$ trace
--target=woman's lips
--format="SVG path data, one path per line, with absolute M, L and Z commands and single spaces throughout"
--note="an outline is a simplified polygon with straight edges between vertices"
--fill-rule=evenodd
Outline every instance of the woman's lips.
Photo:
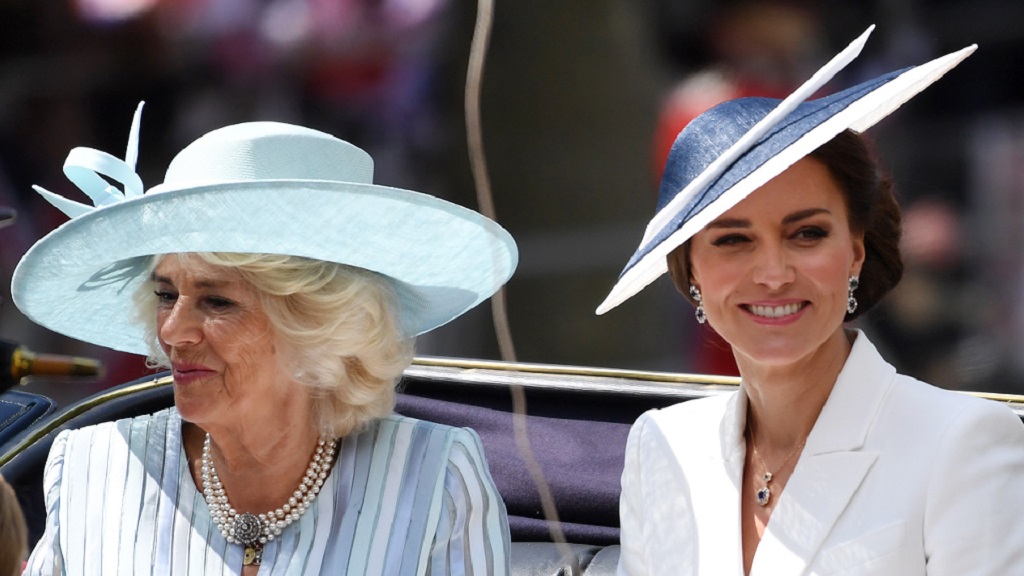
M 172 373 L 175 383 L 180 384 L 188 384 L 214 374 L 213 370 L 201 365 L 174 364 L 172 367 Z
M 791 301 L 789 302 L 745 304 L 741 305 L 741 308 L 758 323 L 777 325 L 787 324 L 795 321 L 800 318 L 809 305 L 808 301 Z

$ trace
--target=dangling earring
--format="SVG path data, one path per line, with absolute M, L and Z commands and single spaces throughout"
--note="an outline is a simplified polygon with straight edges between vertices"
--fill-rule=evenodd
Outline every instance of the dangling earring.
M 691 284 L 689 291 L 690 295 L 697 304 L 695 311 L 695 317 L 699 324 L 704 324 L 707 319 L 702 300 L 702 295 L 699 289 L 695 286 Z
M 859 287 L 859 280 L 857 276 L 850 276 L 848 282 L 848 298 L 847 313 L 852 314 L 857 310 L 858 303 L 854 295 L 855 290 Z

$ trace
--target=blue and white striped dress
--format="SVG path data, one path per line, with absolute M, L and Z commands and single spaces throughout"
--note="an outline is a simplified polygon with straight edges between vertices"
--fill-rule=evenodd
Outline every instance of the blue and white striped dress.
M 426 575 L 461 574 L 505 576 L 509 571 L 509 535 L 505 507 L 491 479 L 478 436 L 473 431 L 397 416 L 382 419 L 362 433 L 344 438 L 325 487 L 305 514 L 265 547 L 259 575 Z M 211 522 L 208 506 L 193 482 L 182 445 L 181 418 L 173 408 L 155 414 L 60 433 L 51 450 L 45 470 L 47 530 L 29 558 L 25 574 L 61 574 L 234 575 L 241 574 L 243 547 L 228 543 Z

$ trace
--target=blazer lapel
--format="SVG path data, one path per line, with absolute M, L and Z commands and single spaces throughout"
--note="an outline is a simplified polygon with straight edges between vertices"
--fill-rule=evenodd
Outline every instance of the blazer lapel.
M 713 420 L 720 443 L 707 445 L 712 449 L 706 456 L 708 465 L 692 467 L 690 474 L 696 497 L 693 504 L 699 532 L 700 574 L 743 574 L 740 492 L 745 454 L 745 445 L 743 441 L 743 429 L 746 417 L 746 396 L 741 390 L 729 398 L 721 415 Z
M 783 576 L 804 574 L 877 458 L 878 453 L 861 450 L 875 415 L 892 386 L 897 371 L 885 362 L 863 334 L 858 332 L 853 349 L 808 439 L 802 455 L 777 504 L 756 551 L 751 574 L 757 576 L 768 574 Z
M 745 448 L 742 439 L 742 426 L 745 421 L 746 397 L 741 390 L 723 398 L 702 400 L 702 410 L 688 410 L 689 404 L 678 407 L 684 414 L 673 413 L 673 407 L 659 413 L 659 427 L 670 440 L 667 444 L 674 454 L 680 482 L 665 486 L 666 496 L 660 506 L 672 506 L 676 500 L 685 501 L 685 507 L 671 511 L 683 517 L 692 514 L 692 533 L 687 536 L 694 538 L 692 552 L 699 574 L 742 574 L 742 561 L 739 489 L 741 485 Z M 686 498 L 676 499 L 671 494 L 682 489 L 688 493 Z M 715 443 L 701 440 L 715 438 Z
M 774 511 L 756 552 L 751 573 L 755 575 L 769 574 L 782 576 L 803 574 L 875 461 L 877 453 L 847 452 L 817 455 L 805 461 L 801 458 L 801 472 L 792 476 Z

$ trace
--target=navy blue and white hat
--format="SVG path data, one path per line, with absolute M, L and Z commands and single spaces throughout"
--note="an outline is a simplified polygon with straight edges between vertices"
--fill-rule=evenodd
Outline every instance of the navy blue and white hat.
M 727 101 L 703 113 L 686 126 L 672 146 L 662 178 L 656 214 L 647 227 L 642 240 L 609 294 L 595 312 L 603 314 L 633 296 L 667 271 L 667 256 L 715 219 L 792 165 L 845 130 L 863 132 L 930 85 L 972 53 L 977 45 L 972 45 L 921 65 L 891 72 L 829 96 L 813 100 L 807 100 L 859 54 L 874 26 L 872 26 L 784 100 L 753 97 Z

